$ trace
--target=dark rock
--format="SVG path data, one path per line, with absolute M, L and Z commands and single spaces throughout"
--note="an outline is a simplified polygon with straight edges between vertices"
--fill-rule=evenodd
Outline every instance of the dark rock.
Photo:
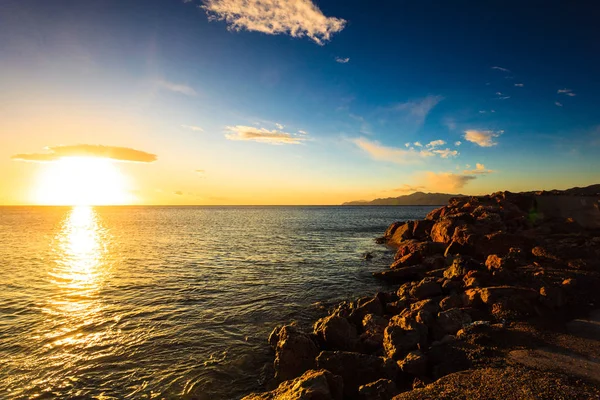
M 426 374 L 428 365 L 427 356 L 420 351 L 418 349 L 407 354 L 407 356 L 403 360 L 398 362 L 398 364 L 403 372 L 409 374 L 417 376 L 422 376 Z
M 489 273 L 483 271 L 471 270 L 463 277 L 464 288 L 469 288 L 486 286 L 491 281 L 491 277 Z
M 296 377 L 315 366 L 315 358 L 318 354 L 318 348 L 311 338 L 306 334 L 299 331 L 295 326 L 288 325 L 279 329 L 277 333 L 277 344 L 275 348 L 276 356 L 274 363 L 275 377 L 278 381 L 288 380 Z
M 463 305 L 463 301 L 461 296 L 457 293 L 454 293 L 444 298 L 440 301 L 439 305 L 441 310 L 447 310 L 453 308 L 461 307 Z
M 415 330 L 406 330 L 401 327 L 402 326 L 389 324 L 385 329 L 384 333 L 383 346 L 387 356 L 396 360 L 402 359 L 408 352 L 417 348 L 421 340 L 421 336 L 419 332 Z
M 419 264 L 423 259 L 423 255 L 417 252 L 416 252 L 414 253 L 410 253 L 405 256 L 402 257 L 394 262 L 390 267 L 392 269 L 397 269 L 402 268 L 408 266 L 413 266 Z
M 420 311 L 426 311 L 436 315 L 439 310 L 439 302 L 434 299 L 427 299 L 412 303 L 409 308 L 410 312 L 415 314 Z
M 460 280 L 445 280 L 442 285 L 442 290 L 444 294 L 451 294 L 460 292 L 463 288 L 463 282 Z
M 360 336 L 360 340 L 364 348 L 369 352 L 381 349 L 383 345 L 383 336 L 385 328 L 388 324 L 388 319 L 372 314 L 367 314 L 362 321 L 362 328 L 363 332 Z
M 434 222 L 430 220 L 417 220 L 419 221 L 414 221 L 414 225 L 412 234 L 413 238 L 420 240 L 425 240 L 428 238 L 432 228 L 434 224 Z
M 425 299 L 441 295 L 442 291 L 441 285 L 439 284 L 435 278 L 425 278 L 421 281 L 411 289 L 410 294 L 413 297 L 419 300 Z
M 355 326 L 350 323 L 347 319 L 336 315 L 331 315 L 317 321 L 314 326 L 315 333 L 324 343 L 329 348 L 343 350 L 353 350 L 358 340 L 358 336 Z
M 366 252 L 364 253 L 363 254 L 363 259 L 368 260 L 370 260 L 374 258 L 373 254 L 371 253 L 373 252 Z
M 379 279 L 393 283 L 398 283 L 417 278 L 423 277 L 427 271 L 427 267 L 422 265 L 415 265 L 417 266 L 406 267 L 404 268 L 373 273 L 373 276 Z
M 359 387 L 359 398 L 362 400 L 388 400 L 400 393 L 396 385 L 393 381 L 386 379 L 380 379 L 376 381 Z
M 275 400 L 279 399 L 310 400 L 343 400 L 343 382 L 341 377 L 333 374 L 326 370 L 309 370 L 299 377 L 295 379 L 286 381 L 281 383 L 278 388 L 272 391 L 258 394 L 252 394 L 245 397 L 241 400 Z
M 438 316 L 437 322 L 444 332 L 448 334 L 454 334 L 458 331 L 464 326 L 472 322 L 470 315 L 458 308 L 453 308 L 448 310 L 440 312 Z
M 381 379 L 386 379 L 395 381 L 399 373 L 399 368 L 393 360 L 386 358 L 358 353 L 334 351 L 322 351 L 316 359 L 317 366 L 327 370 L 343 378 L 344 386 L 344 397 L 353 398 L 357 396 L 359 387 Z
M 546 305 L 548 308 L 555 309 L 561 308 L 565 306 L 566 300 L 565 293 L 561 288 L 550 286 L 545 286 L 540 288 L 540 292 L 542 304 Z

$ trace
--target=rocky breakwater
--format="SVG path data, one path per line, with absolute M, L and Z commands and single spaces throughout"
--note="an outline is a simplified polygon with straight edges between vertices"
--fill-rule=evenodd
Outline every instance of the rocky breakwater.
M 396 249 L 395 260 L 388 270 L 374 274 L 378 278 L 398 286 L 396 290 L 338 305 L 329 315 L 317 321 L 310 333 L 291 325 L 276 328 L 268 339 L 275 352 L 273 391 L 249 395 L 245 399 L 346 399 L 463 398 L 472 386 L 480 399 L 500 396 L 512 398 L 593 398 L 600 395 L 597 385 L 584 381 L 575 383 L 566 371 L 538 371 L 510 358 L 511 352 L 559 343 L 575 343 L 573 351 L 589 351 L 595 345 L 562 338 L 568 320 L 585 315 L 600 304 L 600 226 L 593 223 L 598 214 L 598 193 L 589 193 L 596 188 L 578 192 L 498 193 L 486 196 L 452 198 L 448 205 L 433 211 L 423 220 L 393 223 L 378 241 Z M 517 385 L 542 397 L 517 396 L 503 385 Z M 580 200 L 585 210 L 572 206 Z M 577 222 L 584 215 L 585 223 Z

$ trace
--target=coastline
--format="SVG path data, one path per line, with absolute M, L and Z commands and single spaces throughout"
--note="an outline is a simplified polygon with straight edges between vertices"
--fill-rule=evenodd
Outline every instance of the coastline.
M 327 316 L 316 321 L 311 332 L 305 332 L 293 324 L 275 328 L 268 340 L 274 351 L 274 377 L 264 386 L 265 392 L 249 394 L 244 400 L 275 399 L 346 399 L 497 398 L 594 398 L 600 395 L 600 343 L 594 336 L 600 333 L 600 312 L 592 313 L 600 304 L 600 212 L 598 208 L 599 192 L 597 186 L 577 190 L 519 193 L 501 192 L 486 196 L 452 198 L 447 205 L 434 210 L 423 220 L 393 223 L 377 242 L 396 249 L 395 260 L 388 270 L 373 275 L 396 286 L 397 290 L 338 304 Z M 532 394 L 514 397 L 515 386 Z M 591 320 L 583 320 L 591 313 Z

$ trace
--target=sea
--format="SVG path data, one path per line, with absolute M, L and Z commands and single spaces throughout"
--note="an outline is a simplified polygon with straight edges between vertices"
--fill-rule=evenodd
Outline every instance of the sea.
M 141 207 L 0 207 L 0 399 L 238 399 L 261 388 L 272 375 L 273 353 L 266 340 L 275 326 L 295 321 L 306 329 L 338 302 L 393 289 L 372 277 L 372 272 L 387 269 L 393 258 L 393 251 L 374 242 L 394 220 L 421 219 L 435 207 L 403 206 L 353 206 Z M 374 256 L 370 261 L 362 256 L 368 251 Z

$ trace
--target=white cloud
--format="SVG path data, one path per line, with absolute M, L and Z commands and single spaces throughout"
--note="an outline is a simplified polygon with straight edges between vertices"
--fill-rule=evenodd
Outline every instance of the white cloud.
M 349 62 L 350 60 L 350 58 L 346 57 L 348 58 L 335 57 L 335 60 L 336 62 L 344 64 Z
M 308 135 L 308 132 L 307 132 L 303 130 L 299 130 L 298 133 L 304 135 Z
M 457 141 L 453 144 L 455 144 L 455 146 L 459 146 L 463 143 L 461 141 Z
M 279 130 L 283 130 L 285 126 L 279 123 L 275 123 L 275 125 Z
M 406 148 L 410 147 L 411 144 L 409 143 L 405 143 L 405 147 L 408 147 Z
M 509 69 L 497 66 L 493 66 L 492 68 L 491 66 L 491 69 L 498 70 L 504 72 L 512 72 Z
M 447 148 L 442 150 L 441 149 L 437 150 L 432 150 L 433 153 L 440 155 L 441 158 L 446 158 L 455 157 L 458 155 L 458 151 L 456 150 L 451 150 Z
M 197 92 L 189 86 L 182 84 L 171 82 L 164 80 L 159 80 L 155 83 L 162 88 L 174 92 L 191 96 L 196 96 Z
M 419 142 L 417 141 L 416 143 L 415 141 L 413 145 L 417 147 L 423 147 L 423 145 Z
M 504 100 L 509 99 L 512 97 L 510 96 L 502 96 L 497 98 L 500 100 Z
M 494 172 L 493 170 L 486 169 L 485 165 L 480 163 L 476 163 L 476 168 L 472 170 L 468 169 L 464 171 L 462 172 L 466 175 L 481 175 L 488 174 Z M 467 168 L 470 168 L 470 166 L 467 166 Z
M 365 138 L 357 138 L 352 140 L 353 143 L 367 153 L 373 158 L 377 160 L 391 162 L 399 164 L 410 164 L 417 163 L 428 157 L 435 157 L 436 155 L 442 158 L 456 157 L 459 154 L 457 150 L 443 149 L 436 150 L 428 149 L 423 149 L 419 150 L 412 147 L 407 148 L 409 149 L 384 146 L 376 141 L 371 141 Z
M 514 86 L 517 87 L 524 87 L 524 84 L 522 83 L 515 83 Z
M 203 8 L 206 12 L 210 20 L 224 20 L 230 30 L 237 31 L 243 30 L 260 32 L 273 35 L 280 34 L 285 34 L 295 37 L 308 37 L 321 46 L 331 39 L 334 34 L 344 29 L 346 21 L 342 19 L 333 17 L 326 17 L 316 5 L 310 0 L 203 0 Z
M 247 126 L 238 125 L 234 126 L 229 126 L 225 129 L 230 132 L 225 135 L 227 139 L 237 141 L 252 141 L 276 145 L 285 144 L 300 144 L 305 140 L 305 137 L 297 136 L 290 133 L 274 130 L 270 130 L 263 128 L 259 128 Z
M 571 89 L 563 88 L 565 89 L 560 89 L 556 92 L 559 94 L 564 94 L 571 97 L 575 97 L 576 95 L 577 94 L 573 93 Z
M 440 139 L 441 140 L 435 140 L 430 142 L 425 146 L 429 148 L 434 148 L 445 145 L 446 143 L 445 141 Z
M 563 107 L 563 104 L 557 101 L 554 103 L 554 104 L 559 107 Z
M 416 118 L 418 124 L 422 124 L 429 113 L 439 102 L 443 100 L 443 96 L 436 96 L 430 95 L 419 100 L 411 101 L 397 104 L 393 106 L 393 110 L 400 111 L 407 111 L 411 115 Z
M 198 126 L 188 125 L 181 125 L 182 128 L 198 132 L 204 132 L 204 129 Z
M 500 131 L 497 132 L 489 130 L 484 131 L 474 130 L 466 130 L 464 136 L 465 140 L 476 144 L 482 147 L 492 147 L 498 144 L 494 142 L 494 138 L 498 137 L 504 132 Z

